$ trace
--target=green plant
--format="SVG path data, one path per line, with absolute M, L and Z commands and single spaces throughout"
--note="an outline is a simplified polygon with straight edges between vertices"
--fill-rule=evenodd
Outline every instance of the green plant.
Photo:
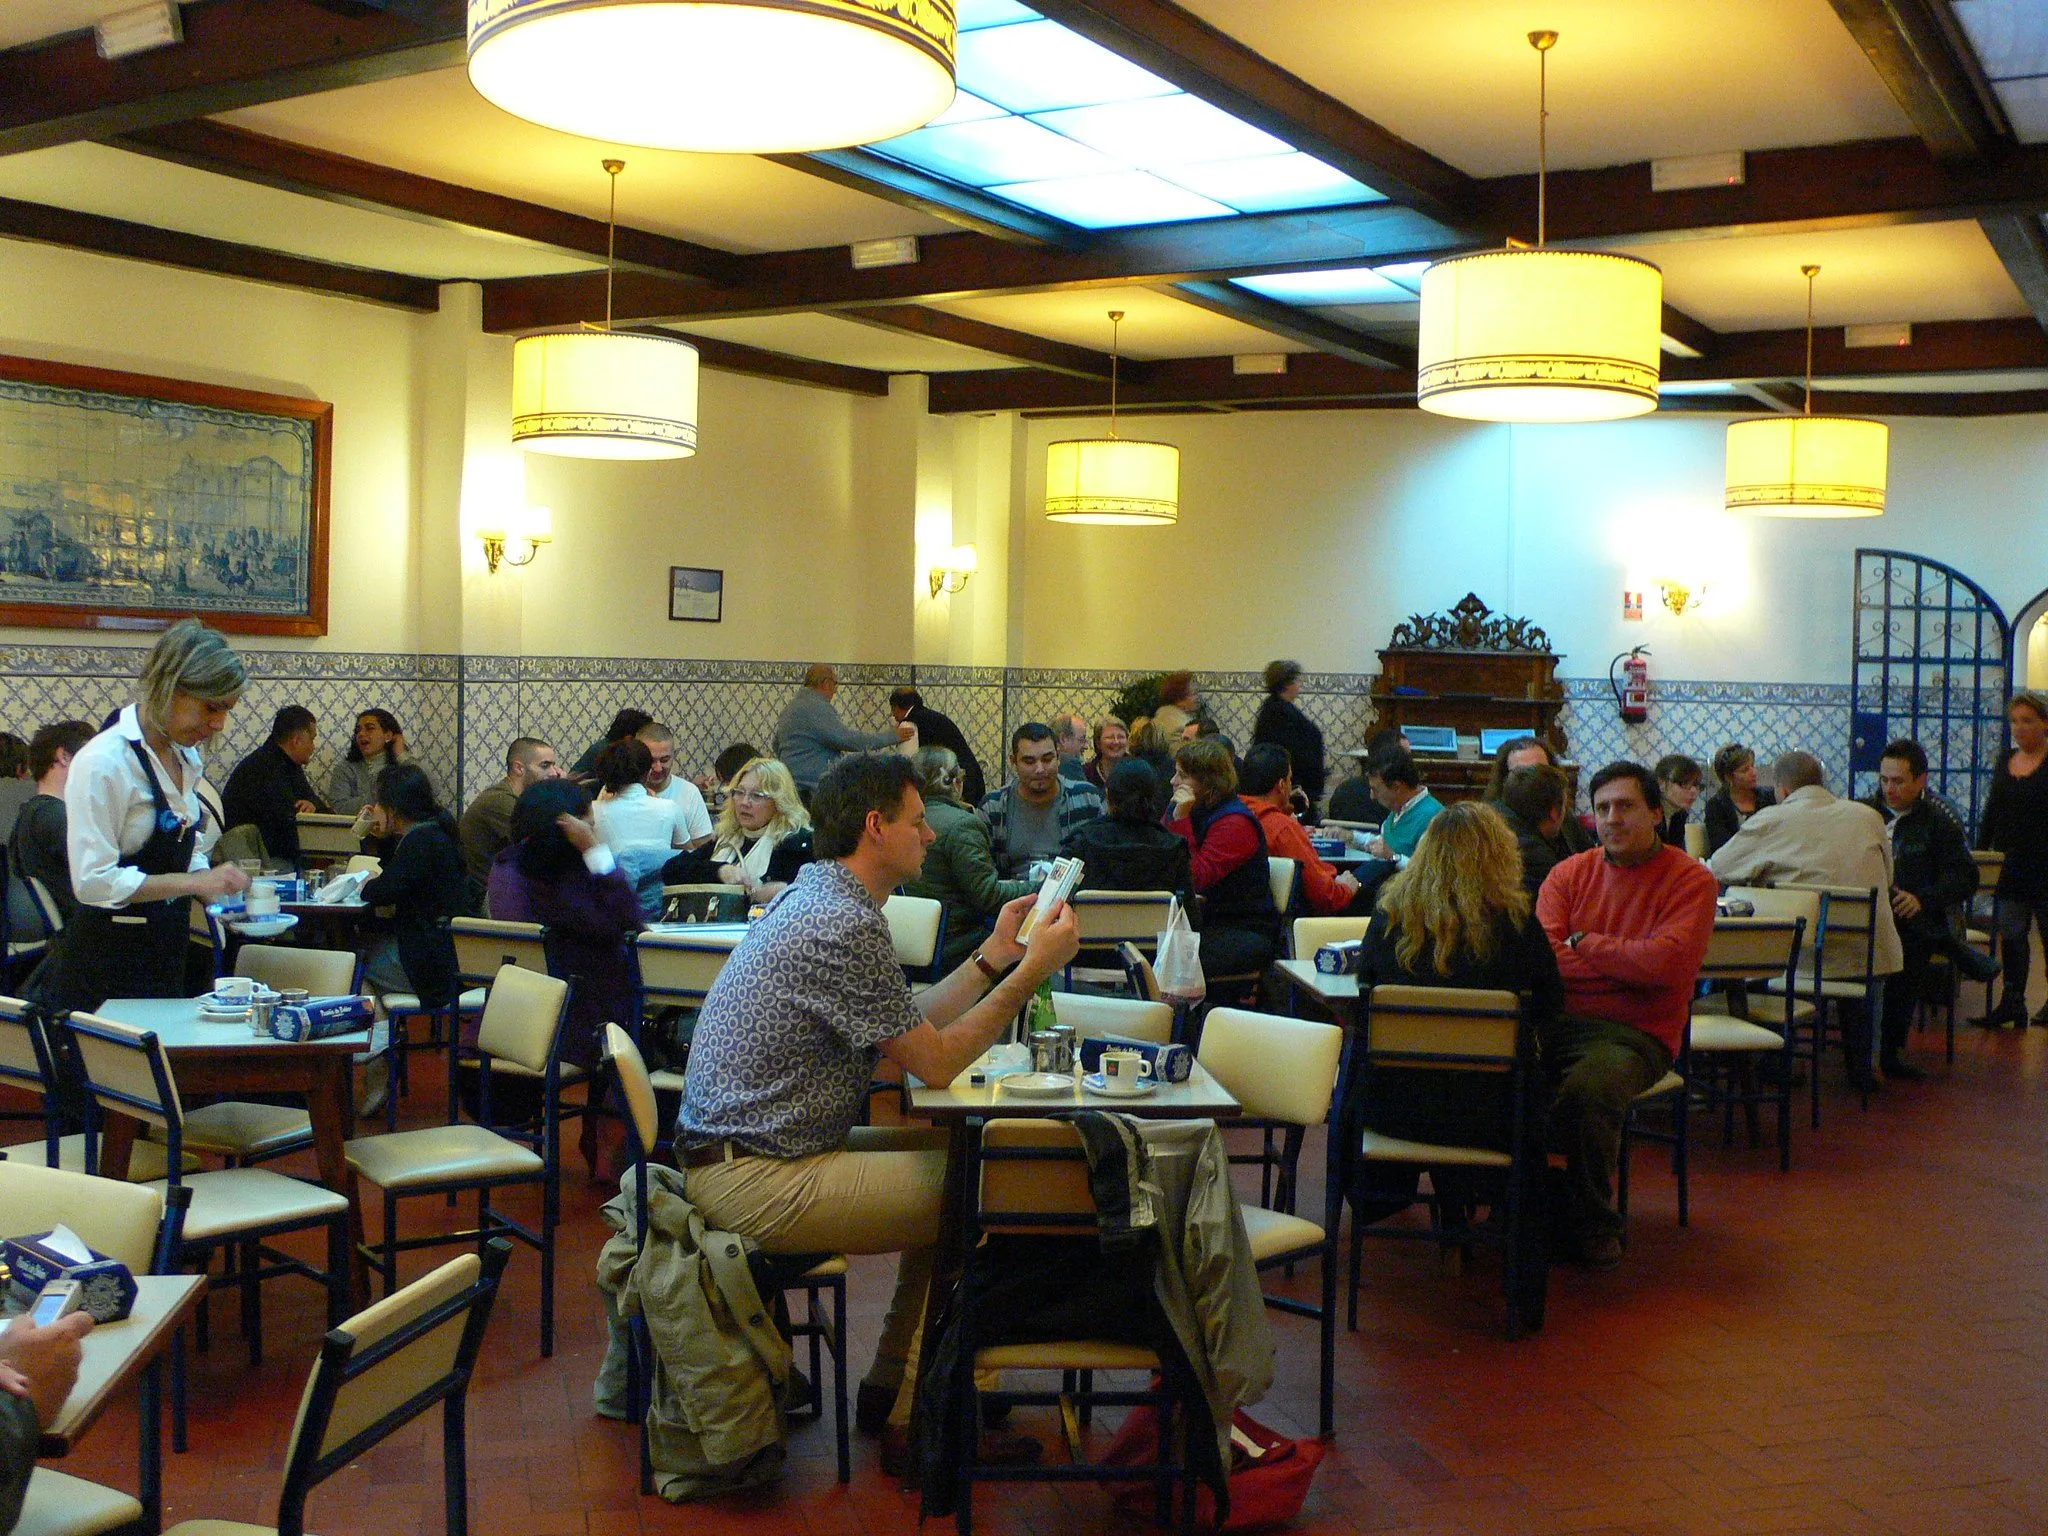
M 1153 674 L 1132 680 L 1122 688 L 1110 708 L 1112 714 L 1129 726 L 1156 713 L 1162 703 L 1161 687 L 1165 674 Z

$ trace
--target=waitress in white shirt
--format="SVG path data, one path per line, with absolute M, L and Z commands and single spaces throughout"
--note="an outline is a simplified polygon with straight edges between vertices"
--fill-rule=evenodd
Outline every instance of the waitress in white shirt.
M 187 898 L 210 900 L 246 888 L 249 878 L 233 864 L 209 869 L 206 853 L 222 830 L 208 815 L 198 792 L 203 771 L 199 747 L 221 731 L 247 683 L 243 664 L 220 633 L 188 618 L 169 629 L 150 651 L 139 682 L 137 699 L 74 757 L 65 793 L 70 869 L 79 905 L 31 987 L 35 1000 L 47 1013 L 95 1009 L 111 997 L 180 997 L 188 935 Z

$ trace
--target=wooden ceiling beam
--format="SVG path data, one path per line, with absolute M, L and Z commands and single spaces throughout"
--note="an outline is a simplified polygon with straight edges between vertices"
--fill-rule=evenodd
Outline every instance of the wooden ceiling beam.
M 1840 326 L 1817 329 L 1814 335 L 1813 370 L 1817 377 L 1863 377 L 2048 368 L 2048 334 L 2031 318 L 1914 323 L 1910 345 L 1848 349 Z M 1805 376 L 1805 333 L 1803 329 L 1723 333 L 1711 353 L 1700 359 L 1665 358 L 1662 376 L 1675 381 L 1780 382 Z
M 1108 380 L 1112 374 L 1112 354 L 1032 335 L 929 307 L 912 305 L 875 305 L 839 311 L 837 317 L 891 332 L 951 343 L 1018 360 L 1055 373 L 1099 381 Z M 1120 377 L 1128 381 L 1143 377 L 1149 365 L 1125 358 L 1120 363 Z
M 1454 222 L 1465 221 L 1476 183 L 1470 177 L 1320 91 L 1169 0 L 1034 0 L 1035 10 L 1234 115 L 1286 141 L 1397 202 Z M 1468 224 L 1468 234 L 1486 232 Z
M 1942 14 L 1946 7 L 1937 0 L 1830 0 L 1831 6 L 1932 153 L 1944 160 L 1970 160 L 1993 154 L 2012 141 L 1995 98 L 1972 53 Z
M 1688 314 L 1667 303 L 1662 308 L 1662 333 L 1665 338 L 1700 355 L 1710 352 L 1719 340 L 1719 334 Z
M 1374 336 L 1300 306 L 1287 305 L 1228 282 L 1194 281 L 1174 285 L 1162 290 L 1177 299 L 1258 328 L 1273 335 L 1308 345 L 1323 353 L 1364 365 L 1413 371 L 1416 362 L 1413 350 L 1399 343 Z
M 802 358 L 712 337 L 679 333 L 697 349 L 704 368 L 866 396 L 887 396 L 890 375 L 880 371 Z
M 1144 381 L 1128 384 L 1119 392 L 1122 403 L 1134 407 L 1177 407 L 1279 400 L 1384 398 L 1413 404 L 1414 373 L 1314 353 L 1290 355 L 1285 374 L 1238 375 L 1229 356 L 1152 361 Z M 934 373 L 929 380 L 929 410 L 934 414 L 1022 411 L 1094 410 L 1102 405 L 1099 389 L 1082 380 L 1034 369 Z
M 995 239 L 1033 244 L 1074 245 L 1080 232 L 1073 227 L 963 185 L 859 148 L 798 154 L 774 154 L 761 157 L 772 162 Z
M 13 238 L 380 304 L 418 312 L 433 312 L 439 308 L 439 287 L 433 280 L 378 270 L 346 266 L 206 237 L 13 199 L 0 199 L 0 238 Z
M 602 262 L 607 250 L 607 227 L 604 221 L 351 158 L 212 121 L 200 120 L 134 130 L 111 141 L 118 147 L 199 170 L 367 211 L 396 215 L 436 227 L 508 237 L 556 253 Z M 735 282 L 740 269 L 733 254 L 677 238 L 623 226 L 616 232 L 619 267 L 713 282 Z
M 422 0 L 401 14 L 365 6 L 342 7 L 313 0 L 199 0 L 183 7 L 183 42 L 124 59 L 101 60 L 89 32 L 61 38 L 51 43 L 0 51 L 0 155 L 126 132 L 308 94 L 460 65 L 466 56 L 463 0 Z
M 1980 226 L 2040 325 L 2048 332 L 2048 238 L 2038 215 L 2003 215 L 1981 220 Z

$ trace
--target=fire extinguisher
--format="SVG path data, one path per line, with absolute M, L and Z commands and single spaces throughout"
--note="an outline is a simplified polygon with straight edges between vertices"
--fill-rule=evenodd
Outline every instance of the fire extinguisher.
M 1639 725 L 1647 720 L 1649 697 L 1649 683 L 1647 661 L 1650 652 L 1646 647 L 1637 646 L 1611 660 L 1609 678 L 1622 721 L 1626 724 Z

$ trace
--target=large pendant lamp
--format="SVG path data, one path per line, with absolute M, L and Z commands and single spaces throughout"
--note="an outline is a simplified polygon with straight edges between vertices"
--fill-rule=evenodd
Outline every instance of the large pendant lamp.
M 1537 242 L 1435 262 L 1423 276 L 1418 355 L 1418 404 L 1426 411 L 1465 419 L 1531 423 L 1600 421 L 1645 414 L 1657 409 L 1662 337 L 1662 279 L 1658 267 L 1630 256 L 1547 248 L 1547 54 L 1558 38 L 1553 30 L 1528 34 L 1539 56 L 1539 162 Z
M 1108 312 L 1112 327 L 1112 368 L 1109 429 L 1106 438 L 1058 441 L 1047 447 L 1045 516 L 1049 521 L 1118 526 L 1154 526 L 1175 524 L 1178 517 L 1179 451 L 1175 445 L 1123 439 L 1116 432 L 1116 417 L 1121 310 Z
M 918 129 L 948 109 L 955 92 L 956 0 L 468 0 L 468 71 L 483 97 L 517 117 L 596 140 L 668 149 L 744 153 L 801 152 L 866 143 Z
M 611 459 L 661 459 L 693 456 L 697 450 L 698 351 L 681 337 L 612 330 L 617 179 L 625 163 L 608 158 L 601 163 L 611 179 L 611 211 L 606 274 L 606 313 L 603 328 L 579 327 L 538 332 L 515 341 L 513 360 L 513 441 L 528 450 L 564 456 Z
M 1760 516 L 1811 518 L 1879 517 L 1885 512 L 1888 478 L 1888 427 L 1879 421 L 1812 414 L 1813 292 L 1819 266 L 1809 264 L 1800 268 L 1807 280 L 1805 407 L 1803 413 L 1731 422 L 1726 434 L 1725 509 Z

